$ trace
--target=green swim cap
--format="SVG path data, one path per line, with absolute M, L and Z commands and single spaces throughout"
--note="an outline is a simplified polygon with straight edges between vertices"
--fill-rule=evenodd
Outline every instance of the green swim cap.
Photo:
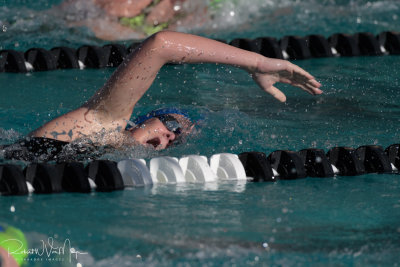
M 121 25 L 126 26 L 138 31 L 141 31 L 147 35 L 151 35 L 162 30 L 167 28 L 169 24 L 167 22 L 158 24 L 159 25 L 148 25 L 145 20 L 145 14 L 140 14 L 140 15 L 133 17 L 124 17 L 120 18 L 119 23 L 120 21 Z
M 19 266 L 21 266 L 27 256 L 28 255 L 23 252 L 28 250 L 28 246 L 27 241 L 22 231 L 14 227 L 10 226 L 4 227 L 0 225 L 0 246 L 6 251 L 15 259 Z

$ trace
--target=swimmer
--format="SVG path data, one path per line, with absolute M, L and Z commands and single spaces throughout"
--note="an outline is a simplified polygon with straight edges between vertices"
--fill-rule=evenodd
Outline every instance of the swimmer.
M 130 118 L 136 104 L 150 87 L 162 66 L 167 63 L 214 63 L 231 65 L 245 70 L 253 79 L 260 88 L 282 102 L 286 102 L 286 97 L 279 89 L 275 87 L 275 83 L 282 82 L 298 87 L 313 95 L 321 94 L 320 83 L 316 81 L 314 77 L 301 68 L 285 60 L 268 58 L 256 53 L 240 49 L 221 42 L 189 34 L 166 31 L 162 31 L 149 37 L 124 60 L 107 81 L 97 92 L 81 106 L 48 122 L 28 135 L 26 139 L 0 149 L 5 158 L 31 161 L 70 160 L 71 152 L 75 157 L 91 153 L 90 158 L 101 156 L 100 148 L 122 149 L 139 145 L 157 150 L 165 149 L 174 144 L 182 142 L 192 131 L 194 124 L 186 112 L 175 108 L 155 110 L 131 122 Z
M 266 13 L 271 24 L 275 20 L 294 12 L 291 7 L 273 8 L 272 10 L 261 7 L 245 11 L 238 11 L 247 5 L 247 1 L 227 0 L 210 0 L 206 1 L 184 0 L 65 0 L 60 4 L 55 6 L 50 10 L 49 14 L 63 19 L 69 27 L 86 27 L 99 39 L 111 41 L 120 40 L 141 40 L 159 31 L 164 30 L 187 32 L 200 32 L 214 35 L 219 32 L 229 30 L 238 26 L 243 29 L 251 26 L 258 16 L 261 8 L 263 9 L 263 20 Z
M 97 38 L 105 40 L 117 40 L 142 39 L 164 29 L 175 30 L 178 26 L 189 27 L 200 24 L 202 19 L 196 17 L 204 17 L 206 4 L 201 1 L 200 2 L 181 0 L 66 0 L 61 5 L 54 7 L 54 11 L 58 12 L 60 17 L 64 17 L 69 26 L 84 26 L 89 28 Z
M 91 98 L 78 108 L 54 119 L 30 133 L 29 137 L 53 139 L 63 142 L 70 142 L 80 139 L 89 139 L 97 143 L 98 133 L 107 133 L 100 142 L 101 145 L 110 145 L 114 147 L 119 147 L 133 143 L 153 147 L 158 150 L 166 148 L 179 139 L 180 135 L 187 135 L 193 127 L 193 123 L 184 112 L 177 110 L 166 110 L 156 111 L 151 113 L 132 124 L 129 120 L 136 104 L 152 84 L 160 68 L 167 63 L 211 63 L 226 64 L 238 67 L 248 72 L 260 88 L 282 102 L 286 101 L 286 97 L 274 84 L 278 82 L 286 83 L 300 88 L 313 95 L 321 94 L 320 83 L 316 81 L 314 77 L 299 67 L 285 60 L 267 58 L 259 54 L 247 51 L 213 40 L 193 35 L 175 32 L 162 31 L 153 35 L 145 40 L 136 50 L 132 52 L 116 70 L 102 88 L 97 91 Z

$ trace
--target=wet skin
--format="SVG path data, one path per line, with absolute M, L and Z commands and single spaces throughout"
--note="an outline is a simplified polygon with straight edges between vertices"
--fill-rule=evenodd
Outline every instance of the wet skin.
M 131 136 L 140 144 L 146 146 L 153 146 L 156 150 L 164 149 L 171 145 L 176 138 L 175 134 L 167 129 L 161 121 L 157 118 L 151 118 L 139 127 L 131 131 Z

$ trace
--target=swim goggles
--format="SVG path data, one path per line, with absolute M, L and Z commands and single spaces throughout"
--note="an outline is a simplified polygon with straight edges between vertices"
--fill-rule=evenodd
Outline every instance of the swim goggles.
M 179 135 L 182 133 L 183 129 L 183 127 L 181 123 L 177 121 L 178 120 L 174 117 L 170 115 L 162 115 L 158 116 L 155 116 L 155 118 L 158 118 L 171 133 L 172 131 L 175 135 Z
M 183 137 L 186 136 L 189 131 L 185 131 L 188 127 L 188 125 L 185 125 L 172 115 L 170 114 L 176 114 L 181 115 L 185 118 L 191 123 L 188 113 L 184 110 L 176 108 L 163 108 L 161 109 L 154 110 L 144 115 L 140 116 L 133 121 L 128 123 L 126 130 L 128 130 L 132 128 L 140 125 L 144 123 L 148 120 L 152 118 L 156 118 L 160 120 L 169 131 L 173 132 L 176 136 L 174 143 L 180 143 L 183 141 Z
M 150 112 L 144 115 L 138 117 L 134 120 L 133 121 L 128 123 L 126 130 L 127 130 L 132 127 L 139 125 L 152 118 L 157 117 L 157 118 L 163 115 L 165 115 L 176 114 L 181 115 L 190 121 L 191 120 L 186 110 L 175 108 L 160 108 L 162 109 L 157 109 Z

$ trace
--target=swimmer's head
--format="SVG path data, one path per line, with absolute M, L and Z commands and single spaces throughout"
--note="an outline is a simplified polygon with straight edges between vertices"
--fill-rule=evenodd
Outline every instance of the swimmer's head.
M 146 146 L 152 146 L 158 150 L 166 148 L 173 144 L 181 143 L 188 134 L 192 131 L 194 124 L 190 119 L 187 113 L 182 110 L 174 108 L 166 108 L 152 111 L 146 115 L 138 117 L 132 124 L 127 127 L 135 141 Z

